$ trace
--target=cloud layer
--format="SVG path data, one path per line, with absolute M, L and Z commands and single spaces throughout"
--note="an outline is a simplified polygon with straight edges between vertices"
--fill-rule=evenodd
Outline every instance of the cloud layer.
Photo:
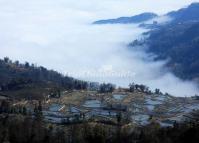
M 183 82 L 168 72 L 163 71 L 165 61 L 157 62 L 153 62 L 148 54 L 143 51 L 130 50 L 125 46 L 133 40 L 140 37 L 138 36 L 146 30 L 138 28 L 136 25 L 110 25 L 98 26 L 89 24 L 96 20 L 136 14 L 141 12 L 150 11 L 161 14 L 171 10 L 180 8 L 194 1 L 190 0 L 177 1 L 169 0 L 160 0 L 154 4 L 152 0 L 145 0 L 141 1 L 135 0 L 80 0 L 77 2 L 73 0 L 29 0 L 31 1 L 23 0 L 0 0 L 0 57 L 8 56 L 14 60 L 29 61 L 73 76 L 88 80 L 104 82 L 114 82 L 121 86 L 126 86 L 132 81 L 149 85 L 152 88 L 161 88 L 163 92 L 168 92 L 179 96 L 192 95 L 198 92 L 194 84 L 189 82 Z

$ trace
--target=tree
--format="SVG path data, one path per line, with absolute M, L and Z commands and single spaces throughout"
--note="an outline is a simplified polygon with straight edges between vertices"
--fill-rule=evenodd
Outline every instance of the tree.
M 129 90 L 130 92 L 134 92 L 135 90 L 135 85 L 136 84 L 133 83 L 129 84 Z
M 0 113 L 9 113 L 10 111 L 10 103 L 8 101 L 4 100 L 1 102 L 0 111 Z
M 4 61 L 5 63 L 9 63 L 10 59 L 8 57 L 4 57 Z
M 113 92 L 115 89 L 115 85 L 114 85 L 110 83 L 106 84 L 104 83 L 100 85 L 99 91 L 100 93 L 104 93 Z
M 43 119 L 42 106 L 41 101 L 39 101 L 39 105 L 37 105 L 39 106 L 35 105 L 34 112 L 36 120 L 41 121 Z
M 22 110 L 23 115 L 27 115 L 27 110 L 25 106 L 23 108 L 23 112 Z
M 120 112 L 118 112 L 116 116 L 118 124 L 120 124 L 122 119 L 122 113 Z
M 160 89 L 155 89 L 155 94 L 160 94 Z
M 16 60 L 14 64 L 18 67 L 19 65 L 19 61 L 17 59 L 17 62 Z
M 146 87 L 144 86 L 146 85 L 141 85 L 139 86 L 141 91 L 144 92 L 145 92 Z
M 25 68 L 29 68 L 30 66 L 31 65 L 27 62 L 25 62 Z

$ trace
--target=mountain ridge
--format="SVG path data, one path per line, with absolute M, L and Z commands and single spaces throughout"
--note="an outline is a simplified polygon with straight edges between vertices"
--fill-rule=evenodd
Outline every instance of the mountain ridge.
M 111 19 L 101 20 L 93 22 L 93 24 L 125 24 L 134 23 L 138 23 L 143 22 L 149 20 L 158 16 L 157 14 L 149 12 L 144 12 L 146 13 L 143 13 L 129 17 L 120 17 L 115 19 Z
M 48 94 L 53 91 L 53 93 L 56 89 L 56 92 L 62 89 L 63 90 L 68 90 L 79 89 L 77 90 L 86 89 L 87 87 L 89 82 L 84 81 L 73 78 L 68 76 L 64 76 L 64 75 L 53 70 L 46 69 L 45 67 L 39 66 L 40 67 L 33 65 L 35 64 L 30 64 L 27 62 L 23 64 L 18 61 L 12 61 L 7 57 L 3 58 L 5 59 L 0 59 L 0 94 L 5 94 L 9 96 L 22 97 L 27 98 L 27 94 L 33 98 L 42 98 L 41 95 Z
M 199 3 L 192 3 L 192 4 L 184 8 L 178 9 L 180 10 L 170 12 L 165 15 L 167 15 L 173 18 L 173 21 L 171 22 L 176 23 L 191 21 L 199 21 Z
M 199 62 L 198 58 L 199 48 L 199 10 L 199 3 L 196 2 L 178 10 L 169 12 L 163 16 L 168 16 L 172 18 L 171 21 L 161 25 L 157 21 L 152 24 L 147 24 L 141 23 L 140 26 L 146 28 L 150 29 L 148 33 L 143 33 L 150 36 L 143 41 L 136 40 L 130 45 L 133 46 L 147 45 L 148 49 L 146 52 L 153 53 L 158 56 L 153 60 L 161 60 L 170 59 L 167 65 L 174 73 L 174 74 L 182 79 L 194 80 L 199 83 Z M 117 23 L 119 19 L 113 19 L 112 24 Z M 106 23 L 111 21 L 105 21 Z M 123 24 L 127 24 L 124 21 Z M 103 24 L 103 20 L 101 24 Z

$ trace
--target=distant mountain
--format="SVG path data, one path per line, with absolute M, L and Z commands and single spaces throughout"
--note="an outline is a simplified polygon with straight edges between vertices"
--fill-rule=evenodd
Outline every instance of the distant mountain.
M 167 65 L 175 74 L 177 76 L 183 79 L 188 79 L 197 81 L 199 84 L 199 29 L 199 21 L 197 22 L 189 22 L 177 24 L 171 24 L 165 25 L 157 29 L 153 30 L 149 32 L 149 37 L 144 40 L 143 42 L 141 41 L 134 41 L 131 45 L 136 46 L 134 45 L 138 46 L 147 45 L 147 52 L 154 53 L 157 55 L 156 59 L 154 60 L 162 60 L 169 59 L 169 61 Z
M 174 23 L 186 22 L 193 21 L 199 21 L 199 3 L 192 3 L 192 4 L 185 8 L 180 9 L 177 11 L 173 11 L 168 13 L 167 15 L 173 18 L 174 19 L 173 22 Z
M 154 28 L 147 25 L 150 29 L 150 31 L 144 34 L 150 35 L 144 40 L 140 41 L 136 40 L 129 45 L 134 46 L 141 46 L 145 45 L 148 47 L 146 52 L 153 53 L 157 56 L 155 60 L 163 60 L 167 59 L 169 60 L 167 65 L 175 75 L 183 79 L 194 80 L 199 83 L 199 26 L 199 3 L 193 3 L 186 8 L 178 9 L 180 10 L 170 12 L 166 15 L 171 17 L 173 20 L 163 25 L 159 25 Z M 142 27 L 146 28 L 145 24 L 141 24 Z
M 187 7 L 180 9 L 179 10 L 170 12 L 165 15 L 173 18 L 172 23 L 176 23 L 187 22 L 199 21 L 199 3 L 193 3 Z M 148 12 L 144 13 L 130 17 L 120 17 L 115 19 L 111 19 L 101 20 L 93 22 L 93 24 L 120 24 L 137 23 L 141 23 L 156 17 L 158 17 L 158 15 L 154 13 L 153 13 Z
M 140 41 L 136 40 L 129 45 L 135 46 L 135 45 L 139 46 L 146 45 L 148 46 L 148 52 L 156 53 L 157 57 L 155 60 L 169 59 L 167 66 L 179 77 L 183 79 L 188 79 L 197 81 L 199 84 L 199 25 L 199 3 L 192 3 L 192 4 L 184 8 L 174 11 L 167 13 L 166 16 L 170 16 L 173 20 L 163 25 L 158 25 L 156 22 L 152 24 L 141 23 L 152 18 L 157 17 L 157 15 L 153 13 L 145 13 L 131 17 L 123 17 L 116 19 L 103 20 L 94 22 L 94 24 L 100 24 L 131 23 L 136 23 L 141 22 L 140 26 L 145 28 L 149 28 L 151 30 L 146 34 L 150 35 L 144 41 Z
M 144 13 L 130 17 L 121 17 L 116 19 L 112 19 L 102 20 L 96 21 L 92 24 L 123 24 L 134 23 L 138 23 L 143 22 L 149 20 L 158 16 L 157 14 L 153 13 Z

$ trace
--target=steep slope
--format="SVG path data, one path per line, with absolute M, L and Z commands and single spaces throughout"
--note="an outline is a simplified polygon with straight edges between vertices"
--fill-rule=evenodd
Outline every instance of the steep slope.
M 150 35 L 145 40 L 141 41 L 136 40 L 130 45 L 135 46 L 140 46 L 145 45 L 148 47 L 146 51 L 150 53 L 154 53 L 158 56 L 154 60 L 163 60 L 167 59 L 168 63 L 167 65 L 175 74 L 177 76 L 183 79 L 188 79 L 197 81 L 199 83 L 199 41 L 199 3 L 193 3 L 187 7 L 179 10 L 168 13 L 167 15 L 173 18 L 173 20 L 165 25 L 161 25 L 153 29 L 147 33 L 144 33 Z
M 173 22 L 174 23 L 186 22 L 193 21 L 198 21 L 199 19 L 199 3 L 192 3 L 192 4 L 185 8 L 183 8 L 177 11 L 173 11 L 167 14 L 169 16 L 173 18 L 174 19 Z
M 188 79 L 197 80 L 199 79 L 199 58 L 198 60 L 199 54 L 199 22 L 188 22 L 190 23 L 178 24 L 173 24 L 165 26 L 157 30 L 151 31 L 149 37 L 144 43 L 149 46 L 148 47 L 148 52 L 151 52 L 156 54 L 157 56 L 156 60 L 163 59 L 169 59 L 168 65 L 176 75 L 184 79 Z

